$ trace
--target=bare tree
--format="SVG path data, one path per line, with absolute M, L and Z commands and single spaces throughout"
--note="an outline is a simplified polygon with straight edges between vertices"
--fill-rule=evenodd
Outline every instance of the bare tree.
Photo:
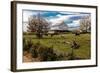
M 84 18 L 80 20 L 80 30 L 83 32 L 90 32 L 91 28 L 91 16 L 89 15 L 90 16 L 85 16 Z
M 46 34 L 48 32 L 49 26 L 49 22 L 44 18 L 40 16 L 40 13 L 39 13 L 35 16 L 33 16 L 29 18 L 29 20 L 28 27 L 27 27 L 29 32 L 35 32 L 37 37 L 40 38 L 42 38 L 44 34 Z

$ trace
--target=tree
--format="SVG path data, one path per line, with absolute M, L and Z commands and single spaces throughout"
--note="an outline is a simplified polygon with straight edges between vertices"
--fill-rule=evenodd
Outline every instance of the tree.
M 89 15 L 90 16 L 85 16 L 84 18 L 80 20 L 80 30 L 83 32 L 90 32 L 91 28 L 91 16 Z
M 49 26 L 49 22 L 44 18 L 40 16 L 40 13 L 39 13 L 35 16 L 33 16 L 29 18 L 29 20 L 28 27 L 27 27 L 29 32 L 35 32 L 37 37 L 40 38 L 42 38 L 44 34 L 46 34 L 48 32 Z

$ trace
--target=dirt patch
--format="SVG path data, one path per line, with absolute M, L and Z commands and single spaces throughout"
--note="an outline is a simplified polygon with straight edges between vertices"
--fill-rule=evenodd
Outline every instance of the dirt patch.
M 24 51 L 23 56 L 23 62 L 39 62 L 40 61 L 39 58 L 33 58 L 31 53 L 30 53 L 26 51 Z

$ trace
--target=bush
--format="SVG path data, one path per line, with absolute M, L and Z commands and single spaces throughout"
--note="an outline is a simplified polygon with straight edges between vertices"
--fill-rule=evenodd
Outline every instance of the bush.
M 23 50 L 28 52 L 31 53 L 33 58 L 38 58 L 40 62 L 41 61 L 51 61 L 64 60 L 65 59 L 65 55 L 61 53 L 60 53 L 58 56 L 56 51 L 55 53 L 53 46 L 49 47 L 43 45 L 39 42 L 35 43 L 36 44 L 32 43 L 31 38 L 30 40 L 26 40 L 24 37 L 23 42 Z
M 30 49 L 30 53 L 31 53 L 33 58 L 37 58 L 38 56 L 38 50 L 37 50 L 40 44 L 39 42 L 37 43 L 32 45 L 32 47 Z
M 30 54 L 31 53 L 33 58 L 39 58 L 40 61 L 52 61 L 57 60 L 57 56 L 52 47 L 47 47 L 43 45 L 38 42 L 39 43 L 33 44 L 33 45 L 30 50 Z
M 40 45 L 38 49 L 38 54 L 41 59 L 41 61 L 51 61 L 56 60 L 56 54 L 54 52 L 53 48 L 44 46 L 42 45 Z
M 25 51 L 29 51 L 33 44 L 30 38 L 30 40 L 25 40 L 27 39 L 23 38 L 23 50 Z

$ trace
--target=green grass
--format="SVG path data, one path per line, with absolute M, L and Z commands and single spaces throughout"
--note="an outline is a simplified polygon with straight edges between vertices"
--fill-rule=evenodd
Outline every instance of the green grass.
M 74 55 L 80 58 L 86 59 L 90 59 L 91 55 L 90 51 L 92 50 L 90 49 L 91 47 L 90 43 L 91 45 L 90 40 L 90 34 L 86 33 L 88 34 L 81 34 L 78 36 L 73 35 L 75 34 L 69 33 L 67 34 L 63 34 L 64 36 L 64 38 L 61 37 L 61 35 L 54 35 L 52 38 L 49 34 L 49 36 L 43 36 L 43 38 L 42 39 L 38 39 L 35 35 L 30 35 L 24 34 L 24 36 L 23 37 L 28 40 L 28 39 L 32 39 L 32 42 L 35 43 L 39 42 L 44 45 L 48 47 L 49 47 L 53 46 L 54 50 L 58 51 L 56 52 L 70 53 L 71 51 L 71 44 L 74 39 L 80 46 L 79 49 L 74 49 Z M 64 43 L 65 42 L 70 42 L 70 44 Z

